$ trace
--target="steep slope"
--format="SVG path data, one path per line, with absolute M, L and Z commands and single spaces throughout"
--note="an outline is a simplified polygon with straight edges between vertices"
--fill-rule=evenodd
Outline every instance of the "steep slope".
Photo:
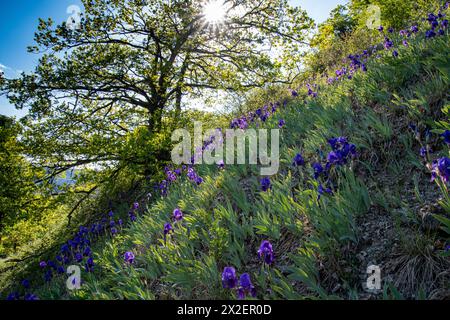
M 448 217 L 449 200 L 444 183 L 429 182 L 433 168 L 437 181 L 444 180 L 446 172 L 436 170 L 433 160 L 449 156 L 449 150 L 441 134 L 450 128 L 448 121 L 448 102 L 450 66 L 448 31 L 442 36 L 416 35 L 410 39 L 408 45 L 394 49 L 383 50 L 350 58 L 351 76 L 345 72 L 332 81 L 324 79 L 292 92 L 292 97 L 278 97 L 270 104 L 251 115 L 233 122 L 233 126 L 281 128 L 280 150 L 281 164 L 279 172 L 269 179 L 261 177 L 258 165 L 196 166 L 192 168 L 168 168 L 168 182 L 163 183 L 147 205 L 144 201 L 130 211 L 130 223 L 118 226 L 113 214 L 103 221 L 101 231 L 81 229 L 73 250 L 63 248 L 60 256 L 70 256 L 84 266 L 81 291 L 66 291 L 66 274 L 59 275 L 47 266 L 43 267 L 53 280 L 34 289 L 33 293 L 41 299 L 224 299 L 253 296 L 259 299 L 288 299 L 331 298 L 354 299 L 385 298 L 450 298 L 450 256 L 445 252 L 448 236 L 433 215 Z M 366 291 L 367 268 L 370 264 L 381 267 L 382 290 Z M 243 281 L 235 287 L 233 271 L 225 267 L 234 267 L 238 276 L 249 273 L 252 284 Z M 87 246 L 91 250 L 85 256 L 75 257 Z M 96 243 L 97 233 L 107 235 Z M 258 254 L 259 249 L 266 253 L 265 257 Z

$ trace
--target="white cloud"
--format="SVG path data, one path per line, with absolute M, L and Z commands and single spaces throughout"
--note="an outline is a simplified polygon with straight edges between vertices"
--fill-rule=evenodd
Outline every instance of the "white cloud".
M 6 66 L 0 63 L 0 70 L 3 71 L 10 69 Z
M 6 77 L 17 77 L 21 72 L 20 70 L 16 70 L 1 63 L 0 64 L 0 72 L 4 73 Z

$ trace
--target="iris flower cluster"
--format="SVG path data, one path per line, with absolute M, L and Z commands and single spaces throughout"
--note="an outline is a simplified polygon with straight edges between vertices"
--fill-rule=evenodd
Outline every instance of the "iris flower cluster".
M 258 121 L 263 123 L 267 121 L 269 117 L 273 116 L 276 112 L 282 105 L 279 101 L 274 103 L 267 104 L 253 112 L 253 111 L 249 112 L 249 113 L 238 118 L 232 119 L 230 127 L 232 129 L 247 129 L 252 124 L 258 125 Z M 294 96 L 298 96 L 298 94 L 295 90 L 291 90 L 291 94 Z M 285 124 L 284 120 L 279 122 L 280 127 L 283 127 Z M 282 104 L 284 105 L 287 103 L 285 102 Z
M 165 166 L 164 171 L 166 178 L 159 183 L 154 186 L 154 191 L 157 193 L 159 190 L 159 194 L 164 197 L 168 195 L 169 189 L 172 184 L 176 183 L 183 174 L 185 172 L 188 179 L 197 185 L 201 185 L 203 183 L 203 179 L 197 173 L 192 165 L 195 161 L 194 155 L 191 159 L 192 164 L 182 166 L 177 168 L 173 168 L 172 166 Z M 203 147 L 203 151 L 207 147 Z
M 7 296 L 6 300 L 11 301 L 17 300 L 21 300 L 22 299 L 22 295 L 18 292 L 12 292 Z M 22 300 L 29 301 L 39 300 L 39 299 L 35 294 L 27 292 L 24 295 Z M 27 279 L 25 279 L 21 281 L 21 283 L 22 287 L 26 290 L 29 290 L 30 288 L 30 281 Z
M 43 273 L 43 278 L 45 282 L 51 282 L 55 275 L 61 275 L 66 273 L 66 266 L 73 264 L 83 264 L 85 272 L 93 272 L 95 264 L 91 247 L 92 244 L 107 235 L 113 236 L 123 229 L 123 219 L 115 219 L 113 211 L 110 212 L 97 221 L 88 226 L 80 226 L 78 230 L 71 239 L 69 239 L 66 243 L 62 244 L 57 255 L 51 260 L 43 260 L 38 263 L 39 267 Z M 19 292 L 14 292 L 7 296 L 7 300 L 18 300 L 22 298 L 26 300 L 38 300 L 37 296 L 28 292 L 22 296 Z M 139 203 L 135 202 L 132 207 L 129 213 L 130 221 L 134 221 L 139 207 Z M 31 283 L 28 279 L 24 279 L 21 283 L 23 289 L 27 290 L 31 288 Z
M 333 184 L 330 176 L 330 172 L 332 168 L 336 168 L 344 166 L 357 157 L 356 145 L 349 143 L 346 137 L 339 137 L 337 138 L 333 138 L 328 140 L 328 142 L 331 147 L 332 151 L 330 151 L 326 157 L 326 161 L 323 166 L 322 163 L 318 162 L 313 163 L 312 166 L 314 173 L 314 179 L 319 182 L 318 191 L 318 200 L 323 194 L 328 194 L 333 195 Z M 325 180 L 326 187 L 322 184 L 322 180 Z
M 318 201 L 322 195 L 327 194 L 333 195 L 332 184 L 330 176 L 330 172 L 333 167 L 340 167 L 346 165 L 352 160 L 357 157 L 356 145 L 349 143 L 346 137 L 339 137 L 337 138 L 328 139 L 328 143 L 331 147 L 331 150 L 326 157 L 326 161 L 323 165 L 321 162 L 315 162 L 311 164 L 313 171 L 313 179 L 319 182 L 318 191 Z M 296 167 L 305 166 L 305 161 L 302 155 L 299 153 L 294 157 L 292 165 Z M 322 181 L 325 180 L 326 187 L 323 186 Z
M 173 221 L 176 223 L 181 221 L 184 219 L 184 215 L 180 208 L 175 208 L 172 214 Z M 165 225 L 164 223 L 164 228 L 163 232 L 164 236 L 164 243 L 166 243 L 167 237 L 169 235 L 174 231 L 173 227 L 171 223 L 166 223 Z
M 319 181 L 318 192 L 318 201 L 322 195 L 327 194 L 333 195 L 332 181 L 330 177 L 330 173 L 333 168 L 341 167 L 347 165 L 349 162 L 357 157 L 357 149 L 355 145 L 348 142 L 347 137 L 340 137 L 329 139 L 328 142 L 332 150 L 327 154 L 325 163 L 317 162 L 312 163 L 313 174 L 314 180 Z M 305 160 L 301 153 L 297 153 L 291 162 L 294 167 L 304 167 L 306 164 Z M 269 177 L 263 177 L 260 182 L 262 191 L 266 192 L 272 189 L 272 184 Z M 325 188 L 322 182 L 322 180 L 325 180 Z
M 172 217 L 175 223 L 178 222 L 182 221 L 184 219 L 184 215 L 180 208 L 175 208 L 173 212 Z M 164 231 L 163 229 L 164 237 L 164 241 L 166 244 L 167 236 L 167 235 L 172 234 L 174 230 L 172 225 L 171 223 L 167 223 L 165 224 L 164 225 Z
M 236 290 L 238 299 L 245 299 L 245 297 L 249 295 L 254 298 L 256 298 L 257 293 L 256 289 L 252 283 L 250 275 L 247 273 L 242 274 L 238 281 L 236 271 L 234 267 L 225 267 L 222 276 L 222 285 L 224 289 Z
M 193 167 L 189 167 L 191 168 L 188 168 L 187 177 L 198 186 L 202 184 L 203 182 L 203 178 L 198 175 L 198 174 Z
M 139 205 L 138 203 L 134 203 L 131 210 L 128 213 L 130 221 L 135 222 L 137 218 L 137 214 L 139 209 Z M 114 223 L 113 225 L 112 227 L 114 227 Z M 110 225 L 111 226 L 111 222 Z
M 426 31 L 426 38 L 432 38 L 437 36 L 438 35 L 445 35 L 445 31 L 448 27 L 448 20 L 443 18 L 446 16 L 441 9 L 437 15 L 430 13 L 426 19 L 429 23 L 430 27 L 430 29 Z M 448 3 L 447 6 L 448 8 Z
M 429 23 L 430 29 L 425 31 L 425 38 L 429 39 L 433 38 L 437 36 L 443 36 L 448 28 L 448 20 L 444 19 L 446 15 L 442 11 L 448 9 L 448 3 L 446 3 L 440 10 L 438 14 L 429 13 L 426 19 Z M 419 32 L 419 28 L 416 24 L 407 29 L 400 30 L 399 35 L 403 38 L 402 43 L 405 47 L 409 46 L 408 40 L 413 34 L 417 34 Z M 394 47 L 394 43 L 386 36 L 385 38 L 384 46 L 386 50 L 390 50 Z M 397 50 L 393 50 L 392 54 L 396 58 L 399 54 Z M 381 27 L 378 31 L 383 32 L 384 28 Z M 393 28 L 392 31 L 393 34 Z
M 438 177 L 444 184 L 448 184 L 450 180 L 450 159 L 446 157 L 442 157 L 434 160 L 430 163 L 427 163 L 427 167 L 431 172 L 431 182 L 434 182 Z M 414 133 L 415 139 L 422 143 L 423 138 L 428 142 L 431 139 L 432 135 L 431 129 L 427 128 L 424 133 L 413 123 L 409 125 L 410 130 Z M 424 160 L 428 162 L 429 157 L 433 152 L 432 147 L 427 143 L 426 146 L 421 146 L 419 153 Z M 440 136 L 445 144 L 450 148 L 450 130 L 445 130 Z
M 202 184 L 204 180 L 195 170 L 194 166 L 196 162 L 196 159 L 202 155 L 204 151 L 211 147 L 215 142 L 216 136 L 213 135 L 206 140 L 201 148 L 200 147 L 196 149 L 195 154 L 191 158 L 189 164 L 185 164 L 180 167 L 175 168 L 171 165 L 164 168 L 164 173 L 167 178 L 154 185 L 154 191 L 164 197 L 168 195 L 170 187 L 172 184 L 176 183 L 183 174 L 186 173 L 186 177 L 196 185 L 198 186 Z M 223 169 L 224 165 L 223 162 L 218 164 L 218 167 Z M 235 122 L 233 122 L 231 126 L 235 126 Z M 221 132 L 222 131 L 219 127 L 217 130 Z
M 336 138 L 331 138 L 328 142 L 333 150 L 328 154 L 327 158 L 327 162 L 325 166 L 325 170 L 329 171 L 331 167 L 336 166 L 341 166 L 347 164 L 349 160 L 354 159 L 357 155 L 356 149 L 356 145 L 348 143 L 347 138 L 343 137 Z
M 224 268 L 222 275 L 222 285 L 224 289 L 236 290 L 238 299 L 244 299 L 249 296 L 256 298 L 257 293 L 256 289 L 252 283 L 251 278 L 249 273 L 243 273 L 238 279 L 236 271 L 234 267 L 229 266 Z M 264 240 L 261 244 L 258 250 L 258 256 L 265 264 L 269 265 L 273 263 L 274 259 L 274 255 L 273 248 L 272 244 L 268 241 Z
M 324 75 L 327 84 L 331 85 L 338 81 L 341 81 L 345 79 L 351 80 L 356 72 L 360 70 L 364 72 L 368 71 L 366 63 L 370 57 L 378 51 L 378 45 L 375 45 L 359 54 L 355 54 L 347 56 L 348 65 L 336 69 L 333 76 L 329 76 L 326 72 Z M 438 14 L 429 14 L 426 20 L 429 21 L 431 29 L 425 32 L 425 38 L 433 38 L 439 35 L 442 36 L 448 28 L 448 20 L 444 18 L 447 16 L 442 12 L 449 8 L 449 3 L 447 2 L 440 10 Z M 392 27 L 387 29 L 387 33 L 384 37 L 384 41 L 382 42 L 382 46 L 385 50 L 392 51 L 393 57 L 399 57 L 399 50 L 395 48 L 395 44 L 391 37 L 395 31 Z M 414 35 L 419 34 L 419 26 L 415 24 L 407 29 L 403 29 L 399 31 L 399 35 L 403 38 L 400 43 L 407 48 L 409 45 L 408 39 Z M 319 93 L 311 88 L 318 88 L 318 84 L 313 84 L 307 83 L 305 86 L 307 91 L 307 95 L 315 99 Z M 299 97 L 299 89 L 289 89 L 293 98 Z M 377 28 L 380 33 L 385 34 L 385 26 L 381 26 Z

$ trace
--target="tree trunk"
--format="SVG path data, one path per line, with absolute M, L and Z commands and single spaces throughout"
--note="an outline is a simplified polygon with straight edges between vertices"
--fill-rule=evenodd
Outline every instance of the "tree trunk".
M 179 122 L 181 114 L 182 93 L 182 91 L 181 87 L 178 87 L 176 92 L 175 111 L 175 116 L 173 124 L 174 128 L 172 129 L 175 129 Z

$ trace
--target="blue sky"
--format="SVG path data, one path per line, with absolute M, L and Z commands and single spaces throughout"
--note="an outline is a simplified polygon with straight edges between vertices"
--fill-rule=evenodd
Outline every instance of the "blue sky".
M 22 71 L 28 72 L 32 70 L 36 64 L 38 59 L 37 55 L 27 53 L 27 46 L 32 45 L 34 34 L 38 24 L 38 19 L 51 17 L 55 22 L 59 23 L 67 20 L 70 15 L 66 9 L 71 5 L 81 5 L 81 0 L 14 0 L 12 1 L 2 1 L 0 12 L 0 69 L 4 72 L 7 77 L 15 77 Z M 290 0 L 292 4 L 303 7 L 316 22 L 322 22 L 327 18 L 330 11 L 339 4 L 344 4 L 348 0 Z M 24 115 L 24 111 L 16 111 L 4 98 L 0 98 L 0 114 L 5 114 L 11 116 L 20 116 Z

